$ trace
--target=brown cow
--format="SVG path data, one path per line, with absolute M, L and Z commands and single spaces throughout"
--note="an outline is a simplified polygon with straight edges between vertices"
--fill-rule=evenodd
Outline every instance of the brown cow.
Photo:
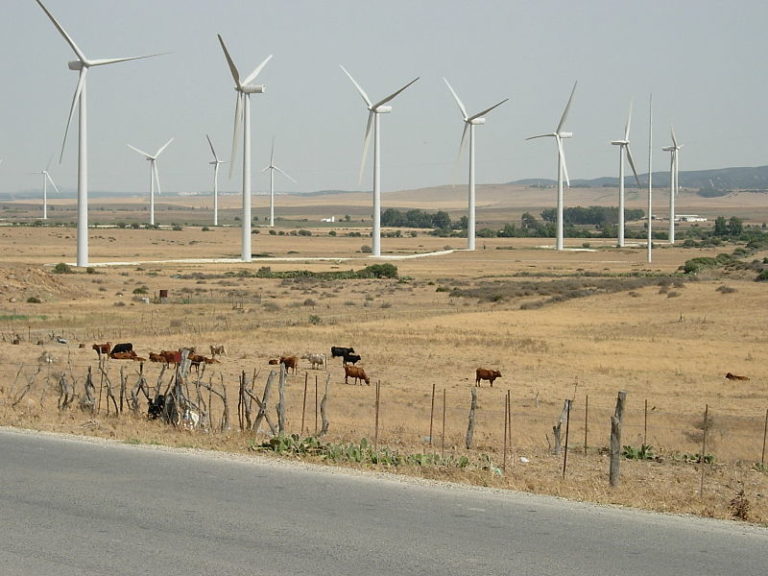
M 103 355 L 108 355 L 111 351 L 112 346 L 110 342 L 103 343 L 105 344 L 100 344 L 94 343 L 92 346 L 93 350 L 95 350 L 99 356 Z
M 207 364 L 220 363 L 218 359 L 213 358 L 209 358 L 199 354 L 190 354 L 188 357 L 191 363 L 191 366 L 195 368 L 199 371 L 200 364 Z
M 738 375 L 728 372 L 725 376 L 726 379 L 733 380 L 747 381 L 750 380 L 750 377 Z
M 497 370 L 481 368 L 476 368 L 476 387 L 480 387 L 481 380 L 488 380 L 490 383 L 491 388 L 495 379 L 501 377 L 501 373 Z
M 364 368 L 353 365 L 344 364 L 345 376 L 345 384 L 348 384 L 348 378 L 353 376 L 354 380 L 354 384 L 358 384 L 358 380 L 363 381 L 368 385 L 370 385 L 370 378 L 366 374 Z
M 299 358 L 296 356 L 281 356 L 278 363 L 284 365 L 287 373 L 290 368 L 292 371 L 295 374 L 297 368 L 299 363 Z
M 226 355 L 225 347 L 222 343 L 222 345 L 210 345 L 210 347 L 211 357 L 214 358 L 218 355 Z
M 145 361 L 145 359 L 137 356 L 135 352 L 131 350 L 131 351 L 116 352 L 112 352 L 110 355 L 111 358 L 118 360 L 128 360 Z
M 149 352 L 149 361 L 154 362 L 166 362 L 165 357 L 161 354 L 157 353 Z

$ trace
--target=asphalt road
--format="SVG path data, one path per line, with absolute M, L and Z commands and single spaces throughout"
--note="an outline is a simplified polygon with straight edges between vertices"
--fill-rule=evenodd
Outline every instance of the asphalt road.
M 645 513 L 562 501 L 554 498 L 415 481 L 381 475 L 348 473 L 249 457 L 234 457 L 26 433 L 0 428 L 0 575 L 34 575 L 298 575 L 514 575 L 557 576 L 642 575 L 765 575 L 768 571 L 768 530 L 743 524 Z

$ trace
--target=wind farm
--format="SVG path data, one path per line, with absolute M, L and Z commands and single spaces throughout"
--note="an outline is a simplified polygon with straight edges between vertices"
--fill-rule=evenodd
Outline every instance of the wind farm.
M 0 360 L 12 368 L 0 380 L 0 424 L 114 438 L 125 442 L 240 451 L 248 458 L 278 444 L 282 448 L 342 446 L 373 457 L 353 465 L 426 477 L 730 520 L 741 487 L 742 514 L 768 526 L 768 482 L 761 459 L 768 373 L 761 318 L 768 275 L 768 165 L 763 159 L 760 60 L 753 47 L 768 8 L 749 4 L 736 22 L 732 7 L 706 6 L 694 28 L 681 7 L 559 6 L 557 18 L 544 6 L 491 1 L 480 6 L 394 0 L 384 8 L 361 3 L 284 3 L 267 11 L 256 3 L 154 3 L 105 0 L 19 0 L 3 35 L 0 65 L 9 81 L 0 99 L 0 288 L 4 309 L 0 333 Z M 622 484 L 607 487 L 608 430 L 619 390 L 628 393 L 622 441 Z M 188 390 L 183 420 L 150 419 L 149 407 L 179 373 Z M 332 347 L 354 347 L 372 385 L 354 385 L 338 356 L 319 367 L 298 356 L 328 353 Z M 176 363 L 161 367 L 149 353 L 192 348 L 212 355 L 193 372 Z M 276 411 L 261 393 L 269 380 L 283 391 L 289 419 L 256 426 L 249 417 Z M 103 357 L 99 343 L 132 342 L 138 359 Z M 76 87 L 60 62 L 63 39 L 75 55 Z M 86 79 L 91 68 L 121 63 L 89 84 L 86 113 Z M 89 60 L 90 49 L 117 54 L 167 53 Z M 78 114 L 78 153 L 65 147 Z M 494 385 L 476 379 L 479 369 L 501 372 Z M 283 371 L 278 359 L 295 355 L 297 371 Z M 55 400 L 74 381 L 75 403 Z M 467 409 L 478 410 L 473 439 L 468 432 Z M 554 430 L 571 425 L 570 447 Z M 39 170 L 53 148 L 60 163 Z M 320 433 L 324 408 L 331 426 Z

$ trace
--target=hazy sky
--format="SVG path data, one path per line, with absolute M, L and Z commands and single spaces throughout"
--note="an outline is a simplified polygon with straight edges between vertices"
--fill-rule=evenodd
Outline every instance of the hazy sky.
M 441 77 L 447 76 L 472 115 L 506 97 L 511 100 L 489 114 L 487 124 L 477 128 L 477 182 L 490 183 L 556 175 L 555 143 L 545 139 L 526 142 L 525 137 L 554 130 L 575 80 L 579 83 L 566 128 L 575 134 L 565 145 L 571 179 L 618 175 L 618 150 L 608 142 L 622 136 L 630 99 L 634 99 L 632 147 L 640 172 L 648 166 L 648 98 L 654 96 L 654 169 L 667 169 L 670 125 L 682 144 L 680 170 L 766 165 L 766 120 L 765 25 L 768 20 L 766 0 L 585 1 L 441 0 L 281 0 L 43 0 L 89 58 L 109 58 L 169 51 L 167 56 L 91 69 L 88 78 L 90 189 L 147 193 L 149 164 L 125 144 L 153 152 L 172 136 L 176 138 L 158 162 L 164 192 L 210 191 L 212 172 L 205 133 L 212 137 L 220 157 L 229 159 L 235 98 L 233 82 L 216 35 L 221 32 L 244 78 L 269 54 L 275 54 L 257 80 L 267 85 L 265 94 L 251 96 L 254 194 L 268 190 L 268 176 L 260 171 L 268 162 L 271 139 L 276 136 L 276 163 L 299 182 L 277 179 L 277 190 L 371 189 L 371 153 L 362 184 L 357 183 L 367 112 L 357 91 L 338 66 L 343 64 L 376 102 L 417 76 L 422 78 L 393 101 L 393 113 L 382 116 L 382 188 L 384 192 L 466 181 L 466 157 L 454 168 L 462 127 L 459 111 Z M 78 74 L 66 68 L 75 55 L 34 0 L 4 0 L 0 24 L 0 159 L 0 194 L 41 187 L 39 172 L 55 153 L 50 171 L 61 189 L 76 189 L 77 129 L 75 116 L 61 166 L 57 158 Z M 231 192 L 241 188 L 239 160 L 234 178 L 222 173 L 219 188 Z

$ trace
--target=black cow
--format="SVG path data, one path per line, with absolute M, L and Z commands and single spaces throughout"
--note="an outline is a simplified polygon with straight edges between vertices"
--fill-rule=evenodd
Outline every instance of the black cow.
M 354 354 L 354 348 L 350 347 L 343 347 L 331 346 L 331 354 L 332 358 L 338 357 L 342 357 L 349 354 Z
M 361 360 L 361 356 L 357 354 L 349 353 L 350 354 L 345 354 L 343 357 L 343 364 L 353 364 L 353 366 L 357 362 Z
M 133 351 L 133 347 L 132 343 L 117 343 L 112 349 L 112 353 L 116 353 L 131 352 Z

